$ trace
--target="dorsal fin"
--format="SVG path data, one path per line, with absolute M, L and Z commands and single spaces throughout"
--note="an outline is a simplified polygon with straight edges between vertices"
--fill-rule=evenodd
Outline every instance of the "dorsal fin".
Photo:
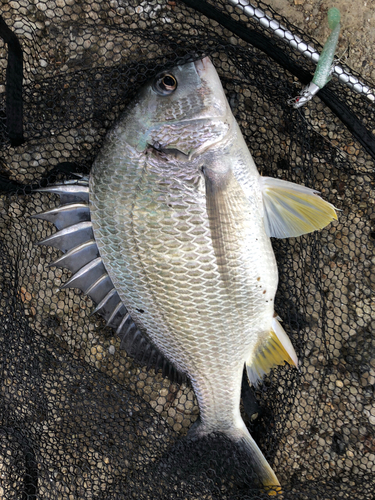
M 115 329 L 121 340 L 120 347 L 126 350 L 129 355 L 149 368 L 162 369 L 172 382 L 182 383 L 186 381 L 186 376 L 180 373 L 160 352 L 139 329 L 130 316 L 125 306 L 122 302 L 102 261 L 94 236 L 92 228 L 89 205 L 89 192 L 88 181 L 85 177 L 77 181 L 68 181 L 62 184 L 41 188 L 36 191 L 59 194 L 61 205 L 54 209 L 31 216 L 54 223 L 58 231 L 38 244 L 43 245 L 49 245 L 60 249 L 65 254 L 49 265 L 68 268 L 73 274 L 69 281 L 64 284 L 63 288 L 73 287 L 81 289 L 85 294 L 89 295 L 97 306 L 95 310 L 104 317 L 108 325 Z
M 40 192 L 45 192 L 57 194 L 60 196 L 60 204 L 62 205 L 70 203 L 87 203 L 89 199 L 89 188 L 88 181 L 84 180 L 76 181 L 69 181 L 62 184 L 56 185 L 52 185 L 44 188 L 40 188 L 35 191 Z
M 53 234 L 49 237 L 39 242 L 39 245 L 46 245 L 55 247 L 64 252 L 65 252 L 94 238 L 92 229 L 92 225 L 91 221 L 85 221 L 65 228 Z
M 93 260 L 99 257 L 99 252 L 95 240 L 90 240 L 86 242 L 79 245 L 68 251 L 54 262 L 48 265 L 49 267 L 54 266 L 67 268 L 73 273 L 75 273 L 85 265 L 89 263 Z
M 80 222 L 89 221 L 90 219 L 90 213 L 89 206 L 85 203 L 70 203 L 72 204 L 62 205 L 49 211 L 33 215 L 32 217 L 41 219 L 46 220 L 53 223 L 59 231 L 60 230 Z

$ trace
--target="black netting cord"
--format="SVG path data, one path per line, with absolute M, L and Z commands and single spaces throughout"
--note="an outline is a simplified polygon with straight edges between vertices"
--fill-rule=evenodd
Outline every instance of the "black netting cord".
M 8 46 L 8 58 L 6 74 L 6 120 L 8 136 L 13 147 L 20 145 L 24 142 L 23 133 L 23 112 L 22 91 L 23 69 L 23 55 L 20 43 L 16 35 L 10 30 L 0 15 L 0 36 Z

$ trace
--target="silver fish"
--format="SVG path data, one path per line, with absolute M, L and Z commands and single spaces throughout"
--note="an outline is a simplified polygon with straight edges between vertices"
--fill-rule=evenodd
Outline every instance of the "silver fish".
M 320 198 L 314 190 L 278 179 L 260 176 L 229 106 L 216 70 L 209 58 L 159 74 L 142 90 L 133 104 L 110 132 L 93 166 L 89 180 L 43 189 L 61 193 L 63 206 L 51 212 L 35 215 L 55 223 L 60 231 L 42 243 L 56 246 L 67 253 L 54 264 L 67 267 L 76 273 L 66 285 L 79 287 L 94 298 L 109 324 L 115 327 L 129 349 L 138 342 L 148 358 L 160 364 L 158 353 L 190 379 L 200 407 L 200 417 L 189 434 L 200 437 L 215 432 L 223 433 L 249 452 L 261 485 L 272 487 L 280 485 L 275 474 L 249 433 L 240 415 L 240 397 L 243 368 L 246 363 L 249 381 L 254 385 L 275 366 L 286 362 L 297 367 L 297 356 L 274 311 L 274 299 L 278 282 L 278 273 L 270 238 L 296 236 L 322 228 L 337 217 L 334 207 Z

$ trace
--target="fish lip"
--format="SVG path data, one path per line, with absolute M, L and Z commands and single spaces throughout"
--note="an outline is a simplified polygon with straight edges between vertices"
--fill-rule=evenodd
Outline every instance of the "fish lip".
M 200 60 L 194 62 L 195 68 L 199 77 L 201 77 L 207 74 L 207 73 L 211 67 L 213 67 L 212 63 L 209 57 L 207 55 L 206 57 Z

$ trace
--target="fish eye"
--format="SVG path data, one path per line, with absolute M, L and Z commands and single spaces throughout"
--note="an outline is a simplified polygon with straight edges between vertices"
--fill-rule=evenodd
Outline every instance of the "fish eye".
M 157 76 L 153 84 L 153 90 L 157 92 L 158 94 L 163 95 L 168 95 L 174 92 L 177 88 L 177 81 L 175 77 L 171 74 L 167 73 L 169 74 L 164 74 Z

